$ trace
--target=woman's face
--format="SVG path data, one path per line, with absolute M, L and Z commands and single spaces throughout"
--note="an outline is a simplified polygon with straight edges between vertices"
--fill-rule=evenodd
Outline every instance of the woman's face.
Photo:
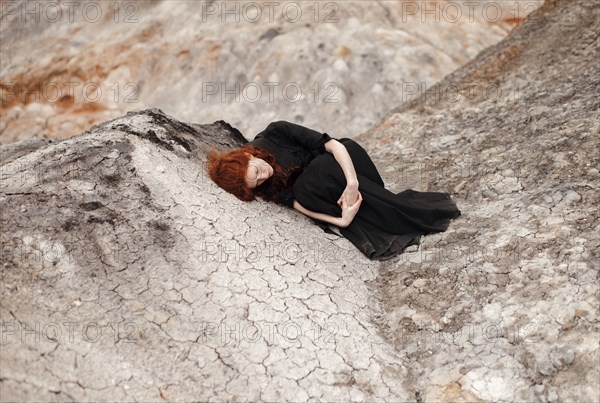
M 262 184 L 262 183 L 273 175 L 273 169 L 267 162 L 248 153 L 245 153 L 251 158 L 248 164 L 248 168 L 246 174 L 245 180 L 248 187 L 253 188 Z

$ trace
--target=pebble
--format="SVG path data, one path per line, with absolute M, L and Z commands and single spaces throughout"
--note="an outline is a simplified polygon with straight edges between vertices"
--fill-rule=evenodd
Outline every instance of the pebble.
M 563 194 L 562 196 L 561 192 L 557 192 L 552 196 L 554 203 L 558 203 L 559 202 L 563 199 Z
M 566 195 L 565 197 L 565 201 L 567 204 L 571 204 L 577 202 L 581 200 L 581 196 L 576 192 L 572 190 L 569 190 Z

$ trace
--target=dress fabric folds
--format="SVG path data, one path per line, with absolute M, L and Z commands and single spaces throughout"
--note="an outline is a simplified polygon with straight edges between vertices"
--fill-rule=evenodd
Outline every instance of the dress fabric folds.
M 350 241 L 365 255 L 372 260 L 387 260 L 403 252 L 408 246 L 420 244 L 420 237 L 425 234 L 447 231 L 450 221 L 462 214 L 448 192 L 423 192 L 407 189 L 395 194 L 385 188 L 384 183 L 374 164 L 366 151 L 360 145 L 350 138 L 336 139 L 345 146 L 352 160 L 359 183 L 358 191 L 362 194 L 363 200 L 358 212 L 349 226 L 345 228 L 339 228 L 339 233 Z M 270 124 L 265 130 L 257 135 L 250 143 L 266 149 L 274 155 L 279 163 L 286 167 L 294 163 L 300 164 L 304 169 L 294 182 L 293 189 L 282 193 L 282 204 L 292 208 L 294 198 L 306 208 L 313 211 L 340 217 L 343 209 L 336 204 L 346 185 L 346 179 L 341 167 L 333 155 L 324 149 L 324 143 L 333 138 L 326 133 L 321 133 L 290 122 L 280 121 Z M 332 233 L 328 223 L 312 219 L 327 232 Z

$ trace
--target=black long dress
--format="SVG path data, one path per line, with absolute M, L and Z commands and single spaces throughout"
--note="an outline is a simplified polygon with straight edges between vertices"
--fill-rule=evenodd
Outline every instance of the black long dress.
M 345 146 L 353 162 L 363 200 L 358 212 L 348 227 L 339 229 L 340 234 L 349 240 L 371 260 L 387 260 L 403 252 L 406 247 L 420 244 L 420 237 L 425 234 L 444 231 L 448 228 L 450 221 L 462 214 L 448 193 L 440 192 L 421 192 L 408 189 L 395 194 L 385 188 L 384 183 L 374 164 L 364 149 L 351 138 L 335 138 Z M 248 144 L 260 147 L 272 153 L 280 164 L 286 169 L 295 164 L 301 165 L 304 170 L 294 181 L 293 188 L 280 193 L 282 204 L 292 208 L 294 198 L 306 208 L 313 211 L 341 217 L 342 209 L 337 203 L 346 185 L 346 179 L 341 167 L 333 155 L 325 150 L 324 143 L 333 138 L 329 134 L 323 133 L 286 121 L 278 121 L 270 124 L 252 140 Z M 310 218 L 327 232 L 335 234 L 330 228 L 328 223 Z

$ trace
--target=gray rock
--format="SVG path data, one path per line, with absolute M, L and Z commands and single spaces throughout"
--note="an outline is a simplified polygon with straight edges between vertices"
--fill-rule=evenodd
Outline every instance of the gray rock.
M 36 9 L 24 0 L 6 2 L 6 12 L 2 14 L 0 72 L 3 114 L 0 118 L 0 141 L 4 144 L 32 138 L 70 137 L 88 129 L 93 125 L 121 115 L 128 111 L 156 107 L 182 121 L 206 123 L 225 118 L 250 139 L 274 120 L 283 119 L 305 124 L 325 132 L 344 131 L 343 136 L 352 137 L 371 127 L 385 112 L 413 97 L 506 36 L 516 23 L 541 5 L 542 0 L 512 1 L 481 0 L 475 3 L 434 4 L 435 10 L 425 3 L 371 2 L 358 1 L 326 2 L 210 2 L 155 0 L 151 2 L 96 2 L 90 4 L 37 3 L 41 15 L 21 13 Z M 18 86 L 30 85 L 30 95 Z M 304 120 L 295 120 L 296 115 L 305 116 Z
M 440 82 L 432 93 L 454 83 L 465 91 L 492 85 L 505 90 L 499 98 L 476 92 L 450 103 L 432 96 L 402 104 L 359 138 L 380 169 L 389 188 L 460 192 L 452 195 L 464 214 L 444 233 L 425 237 L 419 248 L 386 262 L 370 262 L 345 239 L 329 238 L 300 213 L 261 201 L 242 203 L 213 184 L 205 174 L 206 147 L 229 148 L 241 145 L 244 135 L 227 123 L 186 124 L 156 109 L 140 110 L 95 126 L 79 135 L 61 141 L 20 143 L 2 147 L 0 194 L 2 261 L 0 268 L 1 369 L 0 394 L 6 400 L 173 400 L 500 401 L 599 401 L 599 391 L 598 224 L 598 184 L 587 173 L 598 161 L 598 63 L 599 7 L 596 2 L 549 1 L 500 42 Z
M 599 356 L 598 313 L 598 256 L 585 253 L 598 245 L 598 185 L 593 167 L 600 166 L 599 149 L 600 70 L 598 62 L 599 6 L 592 2 L 549 1 L 504 40 L 480 53 L 474 60 L 443 79 L 427 95 L 404 104 L 387 114 L 376 126 L 356 138 L 384 167 L 395 161 L 397 169 L 384 171 L 384 181 L 397 192 L 409 187 L 424 191 L 450 191 L 463 213 L 464 223 L 437 237 L 425 237 L 418 253 L 405 255 L 397 261 L 383 262 L 373 289 L 377 291 L 387 314 L 381 325 L 389 341 L 414 358 L 405 384 L 424 392 L 423 401 L 458 400 L 506 400 L 598 401 Z M 458 346 L 427 336 L 436 330 L 449 310 L 461 312 L 452 319 L 452 330 L 468 337 Z M 493 83 L 504 95 L 495 97 L 476 94 L 450 102 L 442 97 L 445 89 L 456 88 L 463 92 Z M 427 325 L 408 337 L 397 320 L 400 316 Z M 595 312 L 589 321 L 573 316 L 565 326 L 559 322 L 562 312 Z M 535 386 L 543 381 L 550 389 L 546 396 L 538 397 Z M 410 184 L 397 176 L 397 172 L 417 172 Z M 428 289 L 414 287 L 418 279 L 427 279 Z M 452 371 L 453 364 L 469 368 L 460 374 Z M 463 134 L 453 144 L 443 140 L 456 134 Z M 457 276 L 439 276 L 440 266 Z M 483 357 L 493 356 L 496 364 L 488 367 Z M 433 355 L 426 354 L 424 343 Z M 504 393 L 513 393 L 509 400 Z

